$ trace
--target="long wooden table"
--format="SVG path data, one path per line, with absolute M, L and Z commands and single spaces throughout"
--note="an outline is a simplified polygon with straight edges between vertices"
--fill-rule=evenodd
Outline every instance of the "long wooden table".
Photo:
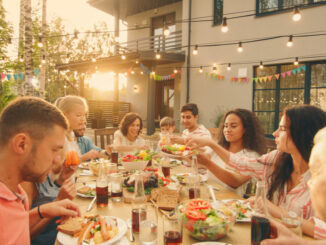
M 234 245 L 250 245 L 250 223 L 236 223 L 226 236 L 220 239 L 219 242 L 223 242 L 228 243 Z M 131 211 L 132 205 L 125 202 L 115 203 L 109 200 L 109 205 L 104 208 L 97 208 L 95 203 L 91 212 L 102 215 L 115 216 L 120 218 L 126 221 L 131 218 Z M 201 185 L 211 184 L 221 189 L 215 192 L 216 199 L 220 200 L 227 199 L 242 199 L 241 197 L 234 193 L 222 187 L 215 184 L 212 180 L 208 179 L 207 183 Z M 81 210 L 82 214 L 86 213 L 86 209 L 87 209 L 92 199 L 89 199 L 76 196 L 74 200 L 79 206 Z M 163 228 L 162 219 L 163 214 L 159 211 L 158 220 L 158 243 L 159 245 L 163 244 L 163 233 L 162 226 Z M 183 229 L 183 244 L 192 244 L 200 241 L 194 239 L 188 234 L 186 229 Z M 83 176 L 79 176 L 77 179 L 76 185 L 95 180 L 95 177 Z M 185 172 L 186 167 L 182 166 L 171 168 L 171 174 L 180 173 Z M 137 234 L 134 234 L 135 238 L 135 242 L 129 244 L 140 244 L 139 239 Z M 56 245 L 60 244 L 57 240 Z M 125 236 L 128 237 L 128 231 Z M 207 195 L 209 193 L 203 193 Z

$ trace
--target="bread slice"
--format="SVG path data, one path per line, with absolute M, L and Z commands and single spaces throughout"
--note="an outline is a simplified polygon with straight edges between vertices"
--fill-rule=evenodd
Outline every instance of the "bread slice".
M 77 190 L 77 192 L 82 194 L 86 194 L 90 192 L 91 192 L 92 188 L 88 186 L 84 186 L 80 188 Z
M 83 218 L 81 217 L 71 217 L 73 218 L 69 218 L 64 224 L 58 225 L 57 230 L 69 235 L 74 236 L 81 231 L 83 222 Z
M 170 195 L 166 194 L 164 195 L 162 195 L 158 196 L 157 201 L 157 206 L 162 209 L 167 210 L 172 210 L 177 206 L 178 202 L 178 196 L 174 195 Z

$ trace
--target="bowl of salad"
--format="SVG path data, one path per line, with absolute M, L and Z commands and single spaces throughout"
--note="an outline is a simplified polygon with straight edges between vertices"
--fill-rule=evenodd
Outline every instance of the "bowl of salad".
M 201 199 L 193 199 L 181 204 L 178 209 L 178 213 L 182 218 L 184 227 L 188 230 L 189 234 L 194 238 L 198 240 L 205 241 L 212 241 L 217 240 L 225 236 L 231 227 L 234 223 L 234 213 L 224 208 L 220 210 L 212 208 L 209 202 Z
M 130 171 L 140 170 L 144 170 L 147 165 L 149 160 L 143 158 L 139 156 L 132 154 L 128 154 L 121 158 L 121 163 L 125 169 L 125 170 Z

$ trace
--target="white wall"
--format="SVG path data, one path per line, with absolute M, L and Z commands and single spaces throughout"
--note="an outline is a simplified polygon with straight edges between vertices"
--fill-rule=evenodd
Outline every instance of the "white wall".
M 190 101 L 198 104 L 200 111 L 200 120 L 208 127 L 213 127 L 217 109 L 222 108 L 228 109 L 239 107 L 248 109 L 252 109 L 252 84 L 230 83 L 230 77 L 238 77 L 238 68 L 247 68 L 248 73 L 247 77 L 253 77 L 253 66 L 258 64 L 260 60 L 266 60 L 283 58 L 288 57 L 296 57 L 320 54 L 326 54 L 326 36 L 321 37 L 299 38 L 294 38 L 294 45 L 290 48 L 286 47 L 287 38 L 273 40 L 262 42 L 243 45 L 244 49 L 243 53 L 239 53 L 235 50 L 238 45 L 206 48 L 199 48 L 199 54 L 196 56 L 191 55 L 191 66 L 210 65 L 221 63 L 258 62 L 254 64 L 232 66 L 232 71 L 228 72 L 225 66 L 218 68 L 219 73 L 225 76 L 225 80 L 221 81 L 210 79 L 206 79 L 204 75 L 200 75 L 195 69 L 191 69 L 190 88 Z M 219 26 L 213 26 L 213 22 L 206 22 L 192 23 L 191 45 L 218 42 L 226 42 L 271 36 L 296 34 L 306 32 L 312 32 L 325 29 L 326 17 L 326 5 L 309 8 L 301 10 L 302 18 L 299 22 L 292 21 L 292 12 L 281 13 L 273 15 L 261 17 L 254 16 L 243 18 L 228 20 L 229 31 L 226 33 L 222 33 Z M 256 7 L 256 0 L 224 0 L 224 13 L 228 13 L 249 10 L 254 10 Z M 192 0 L 192 18 L 203 16 L 213 16 L 213 0 Z M 182 77 L 182 85 L 181 104 L 186 103 L 186 71 L 184 70 Z M 188 0 L 183 0 L 183 19 L 188 18 Z M 183 44 L 187 45 L 188 28 L 187 24 L 183 24 Z M 288 60 L 274 62 L 276 63 L 291 62 L 294 60 L 290 59 Z

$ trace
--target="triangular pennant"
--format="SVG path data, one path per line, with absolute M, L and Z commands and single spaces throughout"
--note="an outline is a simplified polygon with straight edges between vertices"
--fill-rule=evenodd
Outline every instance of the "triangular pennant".
M 224 80 L 225 78 L 225 76 L 221 76 L 221 79 Z
M 272 75 L 267 77 L 269 81 L 271 81 L 273 76 Z
M 173 80 L 175 78 L 175 74 L 171 74 L 170 76 Z
M 305 65 L 300 68 L 305 71 L 306 71 L 306 66 Z
M 6 76 L 6 74 L 5 73 L 1 73 L 1 80 L 4 80 Z
M 288 71 L 286 72 L 288 76 L 291 76 L 291 71 Z
M 258 77 L 254 78 L 253 77 L 254 82 L 256 82 L 257 84 L 258 80 Z
M 238 77 L 235 77 L 234 80 L 236 83 L 238 81 Z
M 11 75 L 9 74 L 6 75 L 8 82 L 11 78 Z
M 264 82 L 268 81 L 267 80 L 267 76 L 263 77 Z
M 210 77 L 213 78 L 215 77 L 215 74 L 214 73 L 210 73 Z
M 284 79 L 286 75 L 286 72 L 282 72 L 281 75 Z
M 13 74 L 13 76 L 15 80 L 16 82 L 18 78 L 18 74 Z
M 295 76 L 297 71 L 296 69 L 293 69 L 292 72 Z
M 300 67 L 296 69 L 297 73 L 301 72 L 301 67 Z
M 274 75 L 277 80 L 279 79 L 280 74 L 276 74 Z
M 40 71 L 39 69 L 34 69 L 34 72 L 36 76 L 38 76 Z
M 250 78 L 250 82 L 254 82 L 254 78 Z

